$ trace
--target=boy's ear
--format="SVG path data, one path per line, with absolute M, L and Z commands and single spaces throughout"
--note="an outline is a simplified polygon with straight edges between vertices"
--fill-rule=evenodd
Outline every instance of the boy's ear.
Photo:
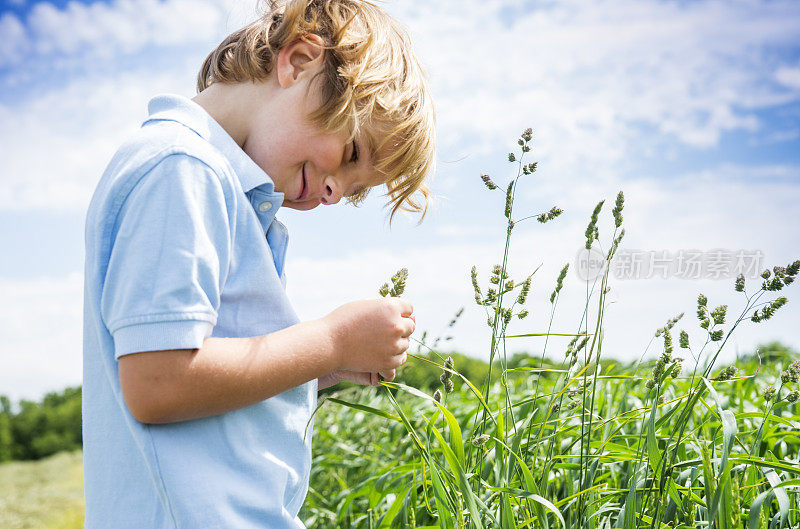
M 286 88 L 298 82 L 304 75 L 312 77 L 323 64 L 325 51 L 323 38 L 315 34 L 309 34 L 301 38 L 299 38 L 283 47 L 278 54 L 276 62 L 276 72 L 277 80 L 282 88 Z

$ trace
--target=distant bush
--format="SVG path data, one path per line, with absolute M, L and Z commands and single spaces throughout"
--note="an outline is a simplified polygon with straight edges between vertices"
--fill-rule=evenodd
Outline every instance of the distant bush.
M 40 403 L 24 399 L 20 401 L 18 413 L 12 413 L 10 401 L 7 396 L 0 396 L 0 461 L 17 460 L 37 460 L 64 450 L 73 450 L 82 448 L 81 396 L 81 386 L 67 388 L 60 392 L 51 392 L 46 394 Z

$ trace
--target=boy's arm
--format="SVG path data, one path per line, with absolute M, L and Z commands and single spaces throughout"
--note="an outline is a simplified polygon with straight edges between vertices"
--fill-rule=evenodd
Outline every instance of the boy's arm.
M 126 404 L 136 420 L 147 423 L 167 423 L 219 414 L 249 406 L 338 369 L 357 371 L 390 371 L 405 362 L 408 339 L 414 328 L 410 303 L 395 298 L 354 302 L 341 307 L 324 318 L 298 324 L 264 336 L 248 338 L 207 338 L 200 349 L 143 352 L 119 357 L 120 384 Z
M 119 360 L 119 372 L 121 388 L 128 408 L 137 420 L 147 423 L 167 423 L 219 414 L 248 406 L 328 373 L 336 368 L 335 347 L 325 331 L 322 322 L 318 321 L 302 323 L 268 335 L 250 338 L 207 338 L 200 349 L 191 349 L 145 352 L 122 356 Z

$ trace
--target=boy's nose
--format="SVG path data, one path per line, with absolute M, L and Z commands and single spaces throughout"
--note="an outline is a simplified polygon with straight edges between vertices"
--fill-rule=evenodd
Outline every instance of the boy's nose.
M 326 177 L 323 183 L 322 196 L 320 199 L 321 203 L 328 205 L 337 204 L 340 200 L 342 195 L 338 183 L 331 177 Z

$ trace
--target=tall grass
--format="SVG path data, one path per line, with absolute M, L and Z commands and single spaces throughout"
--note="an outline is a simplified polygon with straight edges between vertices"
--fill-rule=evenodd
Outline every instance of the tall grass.
M 674 355 L 673 328 L 684 319 L 681 313 L 655 332 L 651 344 L 664 342 L 659 359 L 622 368 L 602 358 L 610 263 L 623 237 L 623 194 L 619 192 L 612 210 L 613 222 L 603 272 L 588 289 L 576 330 L 551 329 L 567 267 L 563 268 L 550 297 L 551 309 L 548 328 L 521 335 L 507 336 L 506 329 L 512 318 L 523 318 L 531 281 L 537 270 L 515 282 L 507 269 L 514 229 L 522 222 L 548 223 L 562 214 L 559 208 L 514 219 L 517 186 L 536 170 L 536 163 L 525 163 L 532 135 L 529 128 L 518 139 L 519 153 L 508 153 L 509 162 L 517 164 L 517 177 L 500 187 L 487 175 L 481 177 L 489 192 L 506 193 L 502 211 L 506 219 L 504 253 L 483 287 L 473 267 L 472 282 L 477 305 L 485 311 L 490 334 L 490 375 L 472 382 L 458 372 L 458 366 L 431 347 L 428 355 L 412 355 L 410 362 L 429 362 L 442 370 L 442 387 L 432 395 L 399 382 L 383 382 L 383 392 L 352 388 L 332 399 L 317 422 L 316 456 L 305 516 L 312 527 L 509 528 L 757 528 L 800 527 L 797 490 L 800 485 L 800 417 L 797 413 L 800 362 L 786 356 L 763 364 L 757 357 L 720 369 L 716 361 L 733 332 L 742 324 L 758 324 L 770 318 L 787 300 L 772 294 L 791 284 L 800 269 L 800 260 L 764 273 L 761 285 L 747 289 L 741 274 L 732 286 L 741 308 L 729 311 L 727 303 L 710 309 L 707 297 L 698 295 L 697 322 L 705 338 L 693 346 L 685 330 L 679 332 L 679 348 L 692 358 L 686 361 Z M 523 366 L 509 367 L 506 346 L 509 340 L 543 340 L 542 356 Z M 593 210 L 585 233 L 587 250 L 597 245 L 603 200 Z M 552 336 L 572 337 L 565 351 L 552 351 Z M 381 294 L 400 295 L 403 290 L 386 286 Z

